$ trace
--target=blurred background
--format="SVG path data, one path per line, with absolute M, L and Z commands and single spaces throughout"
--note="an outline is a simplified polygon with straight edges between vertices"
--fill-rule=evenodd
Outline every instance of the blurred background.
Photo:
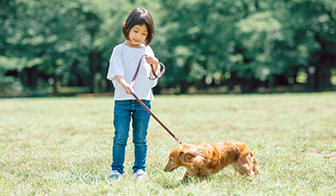
M 336 90 L 336 0 L 330 0 L 200 0 L 88 0 L 0 0 L 0 97 L 31 96 L 73 95 L 81 93 L 98 94 L 113 92 L 113 86 L 106 78 L 110 56 L 114 47 L 123 42 L 122 25 L 131 10 L 136 7 L 144 7 L 153 15 L 155 26 L 155 36 L 151 46 L 159 60 L 165 64 L 166 72 L 153 91 L 157 94 L 232 93 L 311 92 Z

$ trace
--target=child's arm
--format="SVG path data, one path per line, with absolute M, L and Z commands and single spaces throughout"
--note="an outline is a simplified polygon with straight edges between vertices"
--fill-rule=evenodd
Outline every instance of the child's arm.
M 159 61 L 156 57 L 152 56 L 147 56 L 145 57 L 148 64 L 152 64 L 154 68 L 154 72 L 156 72 L 158 68 Z
M 123 76 L 119 75 L 116 75 L 115 77 L 118 82 L 122 85 L 125 90 L 127 94 L 133 94 L 134 92 L 133 88 L 130 86 L 131 85 L 127 83 Z

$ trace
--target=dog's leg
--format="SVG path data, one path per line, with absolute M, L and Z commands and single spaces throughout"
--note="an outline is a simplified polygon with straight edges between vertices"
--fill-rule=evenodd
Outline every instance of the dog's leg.
M 236 172 L 241 173 L 239 174 L 244 174 L 244 172 L 236 165 L 238 164 L 232 164 L 232 166 Z
M 184 175 L 178 178 L 178 180 L 182 180 L 188 177 L 188 174 L 186 170 L 184 174 Z

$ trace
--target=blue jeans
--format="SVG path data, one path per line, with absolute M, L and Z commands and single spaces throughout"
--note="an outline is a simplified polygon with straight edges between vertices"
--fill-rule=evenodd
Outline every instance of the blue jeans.
M 145 170 L 146 165 L 147 147 L 147 132 L 150 116 L 150 114 L 135 100 L 126 100 L 124 101 L 115 101 L 114 112 L 114 121 L 113 121 L 115 129 L 113 141 L 112 156 L 112 165 L 111 163 L 112 170 L 116 170 L 121 173 L 124 173 L 123 169 L 124 167 L 125 153 L 125 149 L 129 135 L 130 123 L 132 118 L 134 152 L 135 160 L 133 168 L 133 173 L 140 169 Z M 150 101 L 142 100 L 149 109 L 151 108 Z

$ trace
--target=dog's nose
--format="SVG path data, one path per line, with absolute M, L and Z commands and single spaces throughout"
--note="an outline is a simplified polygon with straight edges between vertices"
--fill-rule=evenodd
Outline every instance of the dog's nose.
M 168 172 L 166 171 L 168 170 L 164 169 L 165 172 Z

